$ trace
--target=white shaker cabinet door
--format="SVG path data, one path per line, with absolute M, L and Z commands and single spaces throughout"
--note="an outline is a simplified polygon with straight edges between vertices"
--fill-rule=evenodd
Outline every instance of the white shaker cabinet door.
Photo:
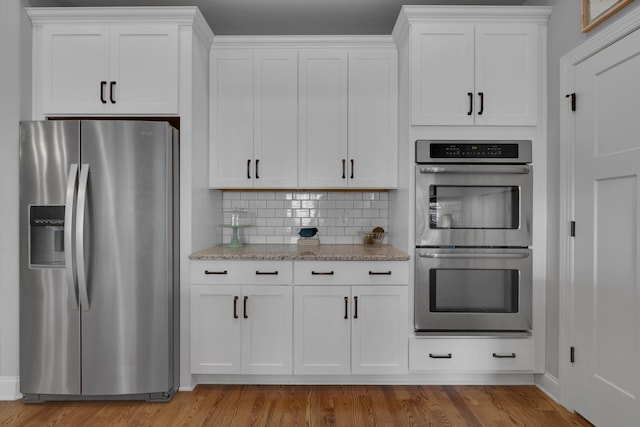
M 294 374 L 350 374 L 350 368 L 350 290 L 349 286 L 299 286 L 294 289 Z
M 299 188 L 339 188 L 348 186 L 347 171 L 347 101 L 348 55 L 347 51 L 333 50 L 303 50 L 299 54 Z
M 144 24 L 128 25 L 112 25 L 110 39 L 110 68 L 109 95 L 112 113 L 133 114 L 178 114 L 178 29 L 176 25 Z
M 390 50 L 354 50 L 349 53 L 348 112 L 348 176 L 349 188 L 397 188 L 397 114 L 398 92 L 397 63 L 397 51 Z
M 449 23 L 412 24 L 412 59 L 411 72 L 412 88 L 411 93 L 412 125 L 473 125 L 475 100 L 474 81 L 474 25 L 465 23 L 459 24 Z
M 38 74 L 37 78 L 41 83 L 42 110 L 44 114 L 103 114 L 109 112 L 108 95 L 109 69 L 109 27 L 105 25 L 44 25 L 42 29 L 42 52 L 34 54 L 34 67 Z
M 352 370 L 352 374 L 399 374 L 406 373 L 408 369 L 408 335 L 407 330 L 408 320 L 406 315 L 407 307 L 407 286 L 352 286 Z
M 264 188 L 293 188 L 297 187 L 298 157 L 298 76 L 297 50 L 264 49 L 254 51 L 254 176 L 254 186 Z
M 242 356 L 242 372 L 246 374 L 291 374 L 293 370 L 292 324 L 292 286 L 243 286 L 242 315 L 243 320 L 242 335 L 243 347 Z
M 210 136 L 211 140 L 210 155 L 210 188 L 245 188 L 253 186 L 254 169 L 253 160 L 253 53 L 248 48 L 228 51 L 213 50 L 210 55 Z
M 508 24 L 476 24 L 475 48 L 476 54 L 475 69 L 476 125 L 535 125 L 537 121 L 538 94 L 537 96 L 539 60 L 537 47 L 538 27 L 534 24 Z
M 225 286 L 191 285 L 191 373 L 198 374 L 229 373 L 241 373 L 241 345 L 242 317 L 241 286 Z

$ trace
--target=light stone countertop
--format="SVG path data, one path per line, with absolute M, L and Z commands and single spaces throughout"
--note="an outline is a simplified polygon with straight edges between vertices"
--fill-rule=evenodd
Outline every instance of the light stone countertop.
M 321 244 L 317 246 L 299 246 L 295 244 L 282 245 L 278 244 L 246 244 L 239 248 L 228 248 L 226 244 L 216 246 L 192 253 L 188 258 L 192 260 L 271 260 L 276 261 L 280 260 L 333 261 L 405 261 L 411 259 L 408 254 L 390 245 L 368 246 L 353 244 Z

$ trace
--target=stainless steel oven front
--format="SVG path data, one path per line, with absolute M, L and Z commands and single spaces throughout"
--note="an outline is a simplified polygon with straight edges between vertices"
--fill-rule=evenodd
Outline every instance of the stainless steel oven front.
M 480 142 L 458 141 L 440 141 L 418 140 L 416 144 L 416 205 L 415 236 L 416 246 L 504 246 L 527 247 L 532 243 L 532 186 L 531 141 L 486 141 Z
M 532 241 L 532 188 L 531 141 L 442 141 L 420 140 L 416 142 L 416 198 L 415 241 L 416 247 L 414 303 L 415 333 L 510 334 L 529 334 L 532 326 L 532 266 L 530 245 Z
M 529 335 L 532 325 L 532 265 L 530 248 L 458 248 L 454 249 L 436 248 L 417 248 L 415 260 L 415 329 L 417 334 L 450 333 L 510 334 Z

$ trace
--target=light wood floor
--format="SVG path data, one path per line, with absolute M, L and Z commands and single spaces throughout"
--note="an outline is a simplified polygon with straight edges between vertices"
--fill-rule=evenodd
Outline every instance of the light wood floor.
M 170 403 L 118 402 L 56 402 L 29 404 L 21 402 L 0 402 L 0 426 L 239 426 L 479 426 L 591 426 L 584 419 L 565 410 L 534 386 L 344 386 L 200 385 L 192 392 L 179 392 Z

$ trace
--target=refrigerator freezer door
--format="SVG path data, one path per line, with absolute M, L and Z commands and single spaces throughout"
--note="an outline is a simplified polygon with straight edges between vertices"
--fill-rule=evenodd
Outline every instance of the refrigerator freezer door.
M 79 276 L 86 273 L 89 307 L 82 307 L 82 393 L 86 396 L 98 396 L 153 393 L 167 391 L 173 387 L 173 342 L 172 199 L 172 129 L 165 122 L 82 121 L 81 164 L 89 164 L 84 223 L 84 244 L 78 246 L 78 257 L 84 257 L 85 272 L 78 272 Z
M 31 226 L 30 213 L 49 207 L 65 206 L 69 172 L 72 164 L 77 164 L 79 160 L 79 121 L 56 122 L 52 121 L 38 122 L 22 122 L 20 126 L 20 284 L 20 390 L 26 396 L 34 394 L 53 394 L 76 395 L 80 393 L 80 313 L 75 304 L 75 295 L 70 294 L 75 284 L 68 285 L 64 259 L 68 259 L 67 253 L 73 246 L 68 240 L 68 233 L 61 233 L 59 222 L 55 227 L 48 227 L 41 217 Z M 45 236 L 48 231 L 53 235 L 65 236 L 62 245 L 58 237 L 53 246 L 51 239 L 38 239 L 38 235 Z M 46 251 L 65 252 L 59 261 L 54 254 L 47 260 Z M 32 255 L 36 253 L 46 255 L 36 262 Z

